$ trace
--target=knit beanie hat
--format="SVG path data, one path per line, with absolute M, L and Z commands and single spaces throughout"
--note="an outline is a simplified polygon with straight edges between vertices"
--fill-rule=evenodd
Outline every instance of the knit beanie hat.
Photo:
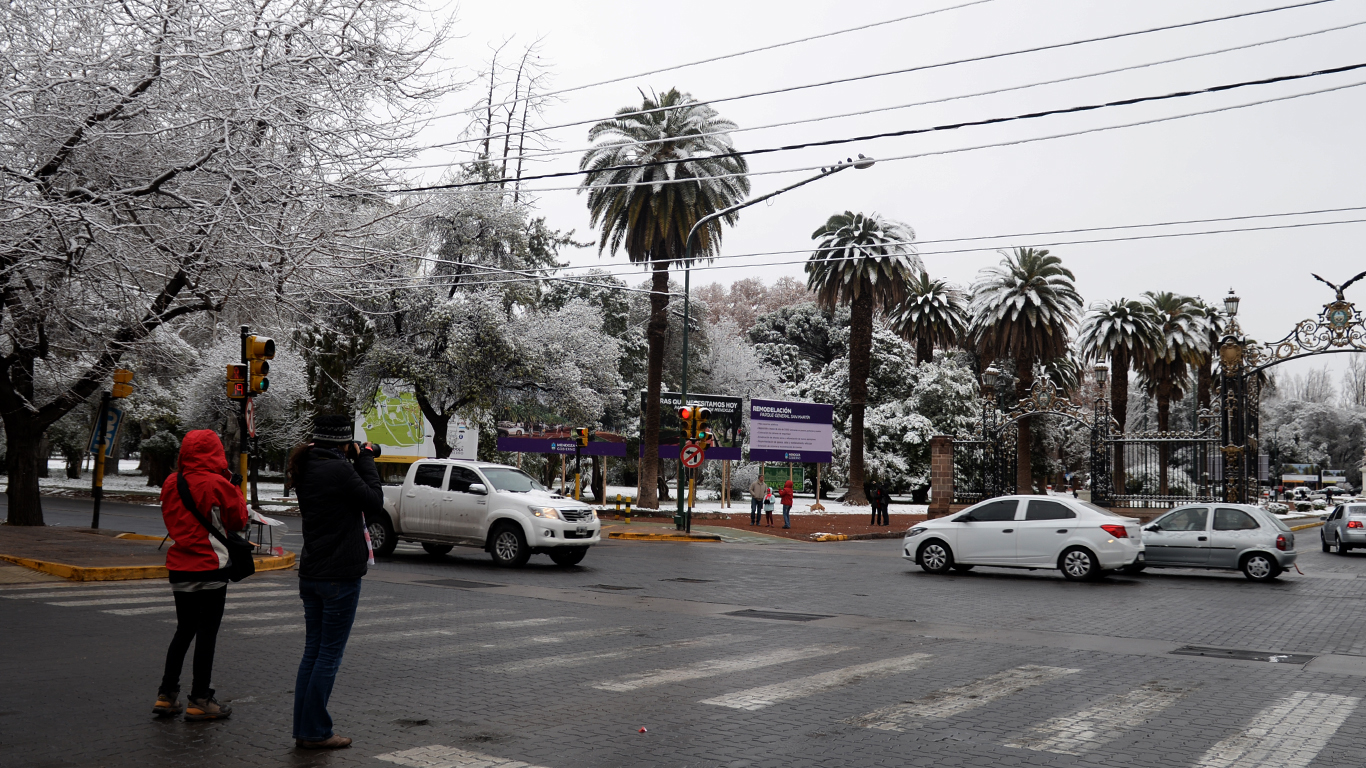
M 354 419 L 348 416 L 332 414 L 321 414 L 314 417 L 312 440 L 318 442 L 341 443 L 352 442 L 354 434 Z

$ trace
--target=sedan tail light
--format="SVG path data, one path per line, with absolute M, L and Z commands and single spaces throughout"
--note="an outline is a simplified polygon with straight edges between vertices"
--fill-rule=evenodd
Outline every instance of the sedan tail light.
M 1350 520 L 1347 524 L 1347 528 L 1354 528 L 1358 529 L 1366 527 L 1361 520 Z
M 1287 538 L 1283 535 L 1278 535 L 1276 542 L 1276 547 L 1278 550 L 1285 551 L 1288 549 L 1287 543 Z
M 1108 524 L 1110 525 L 1100 525 L 1101 529 L 1105 531 L 1115 538 L 1128 538 L 1127 529 L 1122 525 Z

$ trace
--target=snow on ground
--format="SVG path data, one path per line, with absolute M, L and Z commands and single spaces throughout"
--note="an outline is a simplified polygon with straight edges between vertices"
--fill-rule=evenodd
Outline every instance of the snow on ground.
M 870 508 L 866 506 L 852 506 L 822 498 L 821 503 L 825 510 L 812 512 L 809 508 L 816 501 L 811 494 L 795 496 L 792 515 L 871 515 Z M 699 497 L 693 512 L 714 513 L 748 514 L 750 509 L 748 493 L 733 492 L 730 508 L 723 508 L 716 491 L 699 491 Z M 925 514 L 928 506 L 905 503 L 891 503 L 889 507 L 889 514 Z M 619 493 L 623 499 L 635 498 L 637 490 L 634 486 L 616 486 L 608 485 L 608 500 L 614 500 Z M 676 510 L 676 497 L 666 501 L 660 501 L 661 511 Z M 781 505 L 775 506 L 775 514 L 781 514 Z M 609 502 L 610 509 L 615 504 Z

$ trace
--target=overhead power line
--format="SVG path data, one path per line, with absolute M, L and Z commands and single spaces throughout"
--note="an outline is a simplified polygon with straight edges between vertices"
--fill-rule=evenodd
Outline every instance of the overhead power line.
M 1309 0 L 1304 2 L 1228 15 L 1088 38 L 966 58 L 931 64 L 914 66 L 848 77 L 752 92 L 704 100 L 705 104 L 715 104 L 849 83 L 947 67 L 1083 45 L 1249 17 L 1329 3 L 1337 0 Z M 516 136 L 526 132 L 539 132 L 670 110 L 678 107 L 659 107 L 651 109 L 621 112 L 612 115 L 557 124 L 538 128 L 533 131 L 514 131 L 467 139 L 459 139 L 433 145 L 432 148 L 484 141 L 507 136 Z
M 1095 104 L 1067 107 L 1016 115 L 953 123 L 927 127 L 884 132 L 851 137 L 804 142 L 774 147 L 737 151 L 704 156 L 606 167 L 597 169 L 554 172 L 520 177 L 520 182 L 580 176 L 614 171 L 680 165 L 687 163 L 726 157 L 744 157 L 889 138 L 901 137 L 1019 121 L 1176 99 L 1343 73 L 1366 68 L 1366 62 L 1327 69 L 1220 85 L 1199 89 L 1125 99 Z M 421 192 L 448 189 L 507 184 L 506 178 L 432 185 L 389 191 L 393 193 Z M 686 183 L 721 177 L 680 178 L 674 183 Z M 652 180 L 648 184 L 660 183 Z
M 1139 64 L 977 92 L 902 104 L 752 126 L 739 127 L 731 130 L 694 134 L 689 138 L 702 138 L 720 135 L 727 135 L 848 118 L 969 99 L 1094 78 L 1254 48 L 1362 26 L 1366 25 L 1366 21 L 1358 21 L 1332 27 L 1246 44 Z M 498 161 L 529 160 L 534 161 L 549 157 L 581 153 L 594 149 L 596 145 L 519 154 L 500 157 Z M 451 167 L 451 162 L 398 167 L 392 170 L 400 171 Z M 635 142 L 632 146 L 643 146 L 674 141 L 676 137 Z M 513 183 L 520 179 L 506 179 Z M 477 152 L 463 149 L 458 151 Z

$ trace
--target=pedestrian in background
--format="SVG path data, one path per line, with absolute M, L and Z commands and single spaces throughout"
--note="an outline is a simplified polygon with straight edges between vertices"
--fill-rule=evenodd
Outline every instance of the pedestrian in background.
M 176 610 L 176 630 L 167 652 L 164 671 L 153 713 L 170 717 L 185 711 L 185 720 L 212 720 L 230 717 L 231 707 L 218 703 L 210 686 L 218 630 L 222 620 L 228 582 L 229 552 L 183 502 L 178 483 L 182 474 L 192 502 L 200 517 L 223 533 L 247 528 L 247 511 L 243 497 L 237 487 L 241 480 L 229 472 L 223 444 L 213 430 L 194 430 L 185 435 L 180 448 L 177 472 L 164 479 L 160 499 L 168 537 L 173 541 L 165 559 Z M 195 645 L 188 705 L 183 708 L 179 701 L 179 681 L 185 657 L 192 640 Z
M 304 652 L 297 674 L 294 700 L 293 733 L 297 747 L 309 749 L 335 749 L 348 747 L 353 740 L 335 734 L 327 706 L 355 616 L 364 574 L 371 557 L 366 528 L 366 514 L 383 514 L 383 493 L 374 458 L 379 452 L 368 442 L 363 447 L 353 441 L 354 420 L 345 415 L 320 415 L 315 418 L 311 444 L 298 446 L 290 455 L 290 471 L 296 487 L 304 540 L 299 562 L 300 594 L 303 601 L 306 633 Z
M 792 480 L 787 480 L 779 495 L 779 499 L 782 505 L 782 511 L 784 523 L 783 528 L 787 529 L 790 528 L 790 513 L 793 503 L 793 497 L 794 493 Z
M 890 526 L 889 510 L 890 506 L 890 492 L 884 483 L 879 482 L 881 500 L 880 501 L 881 525 L 886 527 Z
M 763 507 L 767 522 L 767 527 L 772 527 L 774 523 L 773 513 L 775 508 L 775 501 L 772 489 L 766 486 Z
M 880 519 L 882 498 L 885 492 L 880 482 L 875 481 L 865 486 L 866 496 L 870 504 L 871 512 L 870 526 L 875 526 L 879 524 Z
M 751 526 L 757 526 L 760 522 L 760 511 L 767 491 L 767 487 L 762 477 L 762 473 L 749 485 L 749 492 L 751 496 Z

